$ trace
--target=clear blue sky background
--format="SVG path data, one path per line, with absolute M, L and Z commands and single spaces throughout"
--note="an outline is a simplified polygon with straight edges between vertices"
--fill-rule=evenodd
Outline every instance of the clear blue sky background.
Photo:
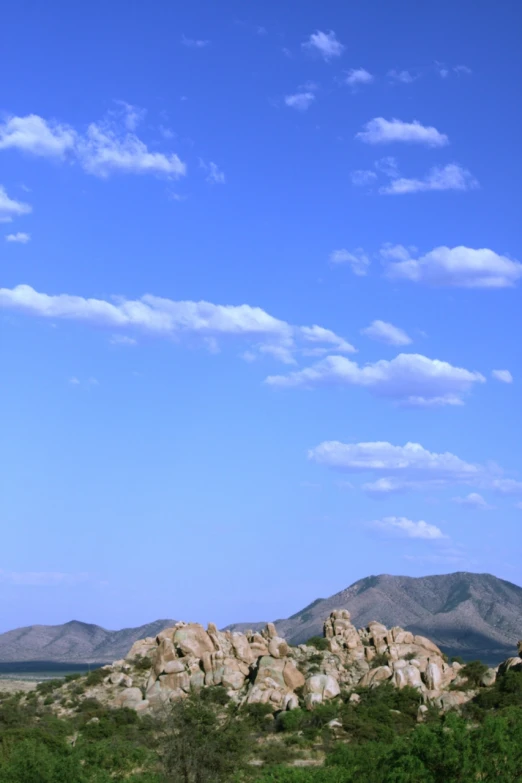
M 2 11 L 0 153 L 2 527 L 0 561 L 0 629 L 79 619 L 115 628 L 163 617 L 219 623 L 283 617 L 372 573 L 425 575 L 459 570 L 486 571 L 522 584 L 520 524 L 522 517 L 520 302 L 522 131 L 520 102 L 522 6 L 516 0 L 297 2 L 75 2 L 7 2 Z M 250 309 L 220 311 L 211 324 L 200 320 L 201 308 L 161 330 L 117 316 L 121 307 L 148 294 L 170 300 L 257 307 L 279 321 L 270 332 L 243 327 Z M 315 324 L 336 334 L 316 343 L 298 328 Z M 401 449 L 410 441 L 424 448 L 409 460 Z M 146 312 L 180 309 L 146 300 Z M 103 303 L 37 297 L 66 294 Z M 361 470 L 358 453 L 373 455 Z M 375 320 L 386 324 L 364 333 Z

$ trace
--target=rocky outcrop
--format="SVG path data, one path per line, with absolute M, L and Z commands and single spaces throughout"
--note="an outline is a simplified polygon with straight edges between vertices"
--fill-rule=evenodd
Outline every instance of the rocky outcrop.
M 442 710 L 458 708 L 475 695 L 461 672 L 462 664 L 449 663 L 438 647 L 429 639 L 397 627 L 389 629 L 379 622 L 372 622 L 365 628 L 356 630 L 346 609 L 334 610 L 324 623 L 324 643 L 319 650 L 305 643 L 291 648 L 270 623 L 261 631 L 220 631 L 211 623 L 206 630 L 201 624 L 179 622 L 156 635 L 134 643 L 127 657 L 103 668 L 106 675 L 97 690 L 103 692 L 105 702 L 143 712 L 153 711 L 203 688 L 221 686 L 234 701 L 241 705 L 266 704 L 275 712 L 297 708 L 301 705 L 310 710 L 343 694 L 354 704 L 359 702 L 355 687 L 375 688 L 386 682 L 397 688 L 411 687 L 417 690 L 425 705 L 432 705 Z M 522 667 L 522 657 L 507 659 L 499 668 L 500 672 Z M 489 669 L 483 676 L 483 687 L 493 684 L 497 675 L 497 669 Z M 100 697 L 95 687 L 86 695 Z M 422 720 L 425 710 L 420 710 L 418 719 Z

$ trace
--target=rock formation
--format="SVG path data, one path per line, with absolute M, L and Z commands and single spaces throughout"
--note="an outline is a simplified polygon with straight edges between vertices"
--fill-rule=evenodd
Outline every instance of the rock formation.
M 436 645 L 427 638 L 396 627 L 388 629 L 379 622 L 372 622 L 365 628 L 357 630 L 351 622 L 349 612 L 343 609 L 333 611 L 324 623 L 324 642 L 319 649 L 306 643 L 292 648 L 277 634 L 275 626 L 269 623 L 263 631 L 218 631 L 213 623 L 206 629 L 200 624 L 179 622 L 158 634 L 135 642 L 125 658 L 103 668 L 103 681 L 87 690 L 85 695 L 119 707 L 129 707 L 141 712 L 154 711 L 203 688 L 220 686 L 226 689 L 228 696 L 240 705 L 267 704 L 275 712 L 294 709 L 301 706 L 311 710 L 320 704 L 344 694 L 355 704 L 359 700 L 355 687 L 376 687 L 386 682 L 397 688 L 408 686 L 418 690 L 423 702 L 443 710 L 459 707 L 476 694 L 461 674 L 462 664 L 451 664 Z M 511 668 L 522 669 L 522 657 L 507 659 L 499 668 L 501 672 Z M 497 669 L 489 669 L 483 677 L 483 686 L 493 685 L 497 675 Z M 517 650 L 522 654 L 522 642 Z M 421 720 L 425 710 L 418 713 Z

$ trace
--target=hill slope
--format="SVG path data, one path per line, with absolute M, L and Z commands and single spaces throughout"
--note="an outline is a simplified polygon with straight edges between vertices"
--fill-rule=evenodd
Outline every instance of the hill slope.
M 47 661 L 70 663 L 98 663 L 111 662 L 125 656 L 135 640 L 150 636 L 154 636 L 161 630 L 174 624 L 175 620 L 165 619 L 152 622 L 136 628 L 128 628 L 117 631 L 107 630 L 97 625 L 74 621 L 55 626 L 35 625 L 21 628 L 0 634 L 0 662 Z
M 371 620 L 377 620 L 389 627 L 396 625 L 428 637 L 450 655 L 462 655 L 466 658 L 479 657 L 486 661 L 496 662 L 512 654 L 517 641 L 522 634 L 522 588 L 488 574 L 458 573 L 417 578 L 389 575 L 371 576 L 361 580 L 327 599 L 318 599 L 288 619 L 275 621 L 278 632 L 293 644 L 298 644 L 317 634 L 321 635 L 323 621 L 333 609 L 345 608 L 351 612 L 352 621 L 356 627 L 366 626 Z M 235 629 L 263 625 L 242 623 L 229 627 Z

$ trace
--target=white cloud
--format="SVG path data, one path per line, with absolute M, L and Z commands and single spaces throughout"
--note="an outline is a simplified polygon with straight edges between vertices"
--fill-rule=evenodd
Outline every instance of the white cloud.
M 438 453 L 431 452 L 418 443 L 409 442 L 402 446 L 397 446 L 385 441 L 380 442 L 344 443 L 337 441 L 325 441 L 308 451 L 308 458 L 317 463 L 347 474 L 370 474 L 374 480 L 363 484 L 361 489 L 373 497 L 385 497 L 392 494 L 412 490 L 422 491 L 458 485 L 469 486 L 490 490 L 500 494 L 511 495 L 522 494 L 522 482 L 512 479 L 499 478 L 500 468 L 466 462 L 451 452 Z
M 453 500 L 456 504 L 478 510 L 489 510 L 493 509 L 493 506 L 489 505 L 483 497 L 479 493 L 473 492 L 464 497 L 454 497 Z
M 318 30 L 316 33 L 311 34 L 308 40 L 302 44 L 302 48 L 319 53 L 326 62 L 341 55 L 345 47 L 337 39 L 335 32 L 331 31 L 327 33 Z
M 343 248 L 343 249 L 334 250 L 330 255 L 330 262 L 334 264 L 347 264 L 350 266 L 353 273 L 358 276 L 366 276 L 371 261 L 361 248 L 357 248 L 351 252 Z
M 380 194 L 390 194 L 394 195 L 430 191 L 441 191 L 450 190 L 465 191 L 478 188 L 479 184 L 469 171 L 458 164 L 454 163 L 442 167 L 438 166 L 433 167 L 423 179 L 409 178 L 400 177 L 392 180 L 390 184 L 379 188 Z
M 90 580 L 92 576 L 86 573 L 41 572 L 21 572 L 7 571 L 0 569 L 0 583 L 5 583 L 17 586 L 34 586 L 39 587 L 65 585 L 72 585 Z
M 446 537 L 438 527 L 421 520 L 416 522 L 404 517 L 387 516 L 382 519 L 373 521 L 371 525 L 385 531 L 411 538 L 430 540 L 442 539 Z
M 405 331 L 400 328 L 395 326 L 391 323 L 380 320 L 374 320 L 369 327 L 363 328 L 360 332 L 371 339 L 386 343 L 390 345 L 409 345 L 412 341 Z
M 117 100 L 116 103 L 121 109 L 123 117 L 123 123 L 128 131 L 135 131 L 137 127 L 143 120 L 146 114 L 146 110 L 142 108 L 133 105 L 121 100 Z
M 316 325 L 310 327 L 301 327 L 300 332 L 304 339 L 310 343 L 323 345 L 318 349 L 314 349 L 320 351 L 331 350 L 332 346 L 337 350 L 344 353 L 353 353 L 357 351 L 351 344 L 330 330 L 320 326 Z M 328 346 L 327 349 L 323 346 Z
M 78 377 L 74 376 L 68 379 L 68 383 L 73 386 L 85 386 L 90 387 L 99 385 L 99 381 L 95 378 L 91 377 L 86 380 L 82 381 Z
M 420 144 L 431 147 L 439 147 L 446 146 L 449 142 L 447 135 L 440 133 L 434 126 L 424 126 L 416 120 L 412 122 L 404 122 L 397 119 L 387 120 L 382 117 L 376 117 L 364 125 L 364 130 L 357 133 L 355 138 L 369 144 L 379 144 L 399 142 Z
M 183 45 L 189 48 L 203 48 L 210 44 L 210 40 L 197 39 L 189 38 L 183 35 L 181 41 Z
M 159 337 L 194 340 L 200 339 L 208 347 L 210 338 L 242 337 L 251 341 L 249 350 L 262 354 L 270 354 L 286 361 L 292 354 L 308 351 L 311 343 L 315 348 L 321 347 L 343 351 L 354 350 L 352 346 L 332 331 L 316 325 L 309 327 L 294 326 L 269 314 L 261 308 L 248 305 L 218 305 L 203 301 L 177 301 L 147 294 L 137 300 L 126 300 L 120 297 L 110 301 L 65 294 L 53 295 L 38 292 L 28 285 L 20 285 L 12 289 L 0 288 L 0 308 L 18 310 L 34 316 L 48 318 L 80 321 L 132 333 L 138 331 Z
M 127 132 L 122 134 L 110 124 L 106 122 L 90 124 L 85 135 L 77 144 L 77 155 L 80 163 L 87 173 L 102 177 L 106 177 L 115 172 L 122 173 L 167 175 L 176 178 L 186 173 L 186 166 L 175 153 L 168 155 L 158 152 L 150 152 L 146 144 L 138 138 L 135 134 Z
M 68 383 L 73 386 L 80 385 L 80 381 L 76 376 L 72 376 L 74 377 L 69 378 Z
M 287 106 L 298 110 L 303 111 L 307 110 L 315 99 L 315 95 L 311 92 L 301 92 L 285 96 L 284 102 Z
M 356 170 L 350 173 L 351 183 L 357 186 L 362 186 L 371 184 L 377 177 L 374 171 L 368 170 Z
M 211 161 L 207 164 L 202 160 L 200 158 L 200 168 L 204 169 L 207 172 L 206 181 L 212 184 L 225 184 L 226 180 L 224 172 L 221 171 L 217 165 L 217 164 Z
M 471 75 L 472 73 L 472 69 L 465 65 L 456 65 L 458 66 L 454 66 L 453 70 L 458 74 Z
M 396 158 L 392 156 L 386 156 L 374 162 L 374 165 L 376 169 L 387 176 L 392 179 L 399 177 L 399 173 L 398 164 Z
M 371 473 L 379 475 L 388 474 L 380 480 L 390 481 L 390 487 L 396 487 L 401 483 L 416 481 L 431 482 L 452 482 L 476 480 L 483 474 L 481 466 L 469 463 L 449 452 L 439 453 L 431 452 L 418 443 L 409 442 L 402 446 L 395 446 L 388 442 L 366 442 L 347 444 L 337 441 L 326 441 L 308 451 L 308 457 L 315 462 L 348 473 Z
M 522 494 L 522 481 L 508 478 L 496 478 L 492 480 L 490 485 L 493 490 L 502 495 L 515 495 Z
M 522 274 L 522 264 L 486 248 L 474 249 L 463 246 L 451 248 L 444 246 L 438 247 L 418 258 L 413 258 L 408 250 L 402 246 L 386 245 L 381 250 L 381 256 L 386 264 L 386 276 L 392 279 L 402 279 L 434 286 L 473 288 L 501 288 L 514 286 Z
M 20 232 L 9 234 L 5 236 L 6 242 L 14 243 L 18 243 L 25 244 L 29 242 L 31 238 L 28 233 Z
M 314 388 L 321 386 L 359 386 L 367 389 L 377 395 L 395 400 L 403 405 L 413 407 L 437 407 L 463 404 L 463 397 L 475 383 L 482 383 L 486 380 L 480 373 L 457 367 L 443 361 L 430 359 L 418 354 L 400 354 L 391 360 L 381 360 L 361 366 L 355 362 L 342 356 L 328 356 L 312 366 L 286 375 L 269 376 L 265 381 L 270 385 L 283 388 L 295 387 Z
M 186 166 L 177 155 L 149 151 L 147 145 L 130 130 L 138 124 L 141 110 L 119 101 L 123 108 L 121 116 L 110 111 L 105 120 L 90 124 L 83 135 L 68 126 L 44 119 L 36 115 L 29 115 L 25 117 L 12 117 L 0 126 L 0 149 L 12 148 L 39 156 L 63 159 L 67 156 L 78 162 L 87 173 L 103 177 L 115 172 L 124 173 L 165 175 L 175 178 L 186 174 Z
M 388 76 L 391 81 L 405 84 L 413 82 L 417 77 L 413 75 L 407 70 L 397 70 L 393 69 L 388 72 Z
M 137 339 L 133 338 L 126 335 L 114 334 L 110 339 L 110 343 L 114 345 L 135 346 L 137 343 Z
M 491 374 L 493 378 L 501 382 L 509 384 L 513 383 L 513 377 L 510 371 L 506 370 L 492 370 Z
M 13 217 L 18 217 L 31 212 L 32 208 L 29 204 L 15 200 L 9 197 L 4 187 L 0 185 L 0 222 L 4 223 L 12 221 Z
M 345 83 L 352 87 L 356 87 L 360 85 L 369 84 L 374 81 L 374 76 L 362 67 L 357 69 L 352 69 L 347 72 L 345 79 Z
M 77 132 L 69 126 L 57 122 L 53 120 L 47 121 L 38 115 L 32 114 L 24 117 L 11 116 L 4 123 L 0 124 L 0 149 L 16 149 L 39 156 L 60 158 L 75 147 L 77 140 Z

